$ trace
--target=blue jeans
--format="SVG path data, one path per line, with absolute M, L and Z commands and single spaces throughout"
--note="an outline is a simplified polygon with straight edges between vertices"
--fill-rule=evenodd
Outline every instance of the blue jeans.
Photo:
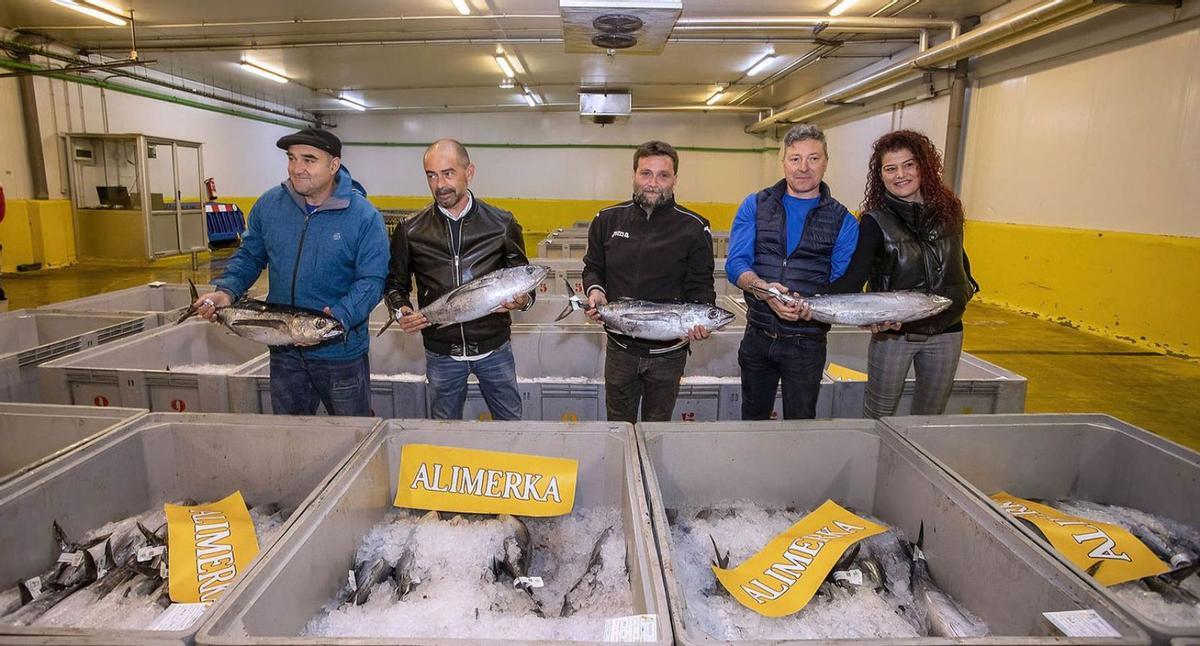
M 515 364 L 510 341 L 506 342 L 485 358 L 477 361 L 456 361 L 448 355 L 438 354 L 426 350 L 426 362 L 428 385 L 430 392 L 430 413 L 432 419 L 462 419 L 467 393 L 467 381 L 469 374 L 474 373 L 479 382 L 481 392 L 494 420 L 519 420 L 522 416 L 521 399 L 517 388 Z
M 370 405 L 370 371 L 368 354 L 346 360 L 327 360 L 307 358 L 302 351 L 271 351 L 270 360 L 271 403 L 274 414 L 291 415 L 314 415 L 319 404 L 323 404 L 329 415 L 352 416 L 372 416 Z
M 777 389 L 782 380 L 783 419 L 813 419 L 816 415 L 816 408 L 826 356 L 826 340 L 824 336 L 780 336 L 773 338 L 766 332 L 753 326 L 748 326 L 738 352 L 738 360 L 741 371 L 742 399 L 742 420 L 768 420 L 774 405 Z

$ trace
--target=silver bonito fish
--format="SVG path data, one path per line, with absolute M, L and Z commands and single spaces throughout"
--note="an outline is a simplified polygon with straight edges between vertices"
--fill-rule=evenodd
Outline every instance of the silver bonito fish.
M 340 322 L 323 312 L 309 309 L 243 298 L 229 306 L 218 308 L 216 312 L 217 320 L 236 335 L 270 346 L 286 346 L 300 343 L 314 344 L 344 337 L 346 331 Z M 197 312 L 193 304 L 176 320 L 176 326 Z M 199 298 L 194 284 L 189 280 L 193 303 Z
M 457 287 L 419 310 L 433 327 L 437 327 L 476 320 L 497 311 L 503 303 L 512 301 L 524 294 L 533 291 L 549 274 L 550 268 L 538 265 L 525 265 L 497 270 Z M 391 310 L 391 317 L 377 335 L 382 333 L 403 315 L 397 310 Z
M 734 320 L 732 313 L 717 306 L 699 303 L 661 303 L 631 299 L 619 299 L 596 308 L 604 326 L 618 333 L 637 338 L 662 341 L 683 339 L 698 324 L 710 332 L 720 329 Z M 588 305 L 579 295 L 575 294 L 569 282 L 564 279 L 570 297 L 566 306 L 555 321 L 563 320 L 574 311 L 587 309 Z

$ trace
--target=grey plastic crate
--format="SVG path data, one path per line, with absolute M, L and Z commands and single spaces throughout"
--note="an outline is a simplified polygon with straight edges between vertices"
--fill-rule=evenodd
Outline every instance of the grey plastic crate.
M 720 506 L 747 499 L 766 505 L 812 509 L 828 498 L 861 510 L 915 538 L 922 523 L 926 530 L 924 547 L 939 586 L 987 622 L 995 637 L 958 641 L 942 638 L 847 640 L 828 643 L 949 644 L 1146 644 L 1150 638 L 1097 592 L 998 517 L 994 512 L 882 424 L 867 419 L 799 422 L 750 422 L 683 425 L 675 423 L 639 424 L 636 433 L 671 610 L 673 628 L 678 644 L 719 644 L 698 629 L 690 618 L 677 578 L 666 508 Z M 1121 634 L 1122 638 L 1094 639 L 1050 637 L 1042 612 L 1092 608 Z
M 42 398 L 37 366 L 41 363 L 137 334 L 158 324 L 157 316 L 151 314 L 112 315 L 76 312 L 72 313 L 57 313 L 38 310 L 17 310 L 0 315 L 0 401 L 41 402 Z
M 621 512 L 635 613 L 657 615 L 658 644 L 670 644 L 671 636 L 661 572 L 650 529 L 649 514 L 631 429 L 625 424 L 593 423 L 568 425 L 519 422 L 480 424 L 457 422 L 418 422 L 401 420 L 384 423 L 381 434 L 371 439 L 314 504 L 292 526 L 262 563 L 230 592 L 196 638 L 203 645 L 250 644 L 429 644 L 526 643 L 517 636 L 489 635 L 471 639 L 356 638 L 298 637 L 300 630 L 344 585 L 347 557 L 355 552 L 362 538 L 391 508 L 395 494 L 400 453 L 406 443 L 422 443 L 572 458 L 580 461 L 575 508 L 618 507 Z
M 424 348 L 420 336 L 404 334 L 395 325 L 378 338 L 374 336 L 383 325 L 370 325 L 371 342 L 369 352 L 371 413 L 382 418 L 422 418 L 428 415 L 426 388 Z M 232 412 L 272 414 L 269 359 L 269 355 L 260 357 L 230 373 L 228 380 Z M 327 414 L 322 404 L 317 410 L 320 415 Z
M 673 417 L 677 421 L 741 420 L 741 375 L 738 363 L 738 351 L 746 328 L 725 328 L 713 334 L 709 339 L 692 344 Z M 833 382 L 823 376 L 817 406 L 817 417 L 825 418 L 833 416 Z M 771 419 L 783 419 L 782 396 L 778 390 Z
M 145 408 L 157 412 L 231 412 L 227 375 L 265 353 L 267 347 L 232 334 L 221 326 L 201 320 L 191 320 L 182 324 L 161 327 L 139 336 L 45 363 L 38 367 L 44 400 L 54 403 L 107 406 L 115 405 Z
M 1020 413 L 1024 411 L 1027 383 L 1025 378 L 1001 367 L 964 352 L 960 358 L 946 413 L 959 414 Z M 869 331 L 847 326 L 838 326 L 828 334 L 827 361 L 865 374 L 867 370 L 867 357 L 871 335 Z M 830 377 L 834 380 L 834 417 L 862 417 L 866 383 L 865 379 L 839 379 Z M 896 415 L 908 415 L 911 408 L 915 384 L 915 374 L 910 371 Z
M 117 426 L 147 412 L 143 409 L 121 408 L 109 408 L 17 403 L 0 403 L 0 485 L 14 478 L 95 441 Z
M 978 417 L 961 416 L 885 418 L 885 422 L 916 448 L 954 476 L 975 496 L 999 510 L 988 498 L 1002 489 L 1016 496 L 1051 499 L 1070 497 L 1134 508 L 1200 528 L 1200 454 L 1108 415 L 1082 414 L 1039 414 Z M 1151 620 L 1108 594 L 1107 590 L 1056 553 L 1021 522 L 1004 513 L 1006 520 L 1052 552 L 1063 563 L 1131 616 L 1162 644 L 1174 637 L 1200 638 L 1200 625 L 1170 626 Z
M 173 323 L 192 302 L 188 284 L 154 282 L 146 285 L 113 291 L 47 305 L 37 309 L 44 311 L 56 311 L 118 313 L 124 315 L 153 315 L 156 326 Z M 211 285 L 197 285 L 198 293 L 204 293 L 213 289 Z
M 278 536 L 282 535 L 377 427 L 378 418 L 286 418 L 242 415 L 150 414 L 136 419 L 86 447 L 55 462 L 52 469 L 40 469 L 11 482 L 0 495 L 0 543 L 6 547 L 0 560 L 0 581 L 11 582 L 43 572 L 59 555 L 49 529 L 56 520 L 70 536 L 79 536 L 93 528 L 140 513 L 161 504 L 187 498 L 216 501 L 239 489 L 250 505 L 274 502 L 295 510 Z M 45 643 L 109 644 L 122 643 L 184 643 L 190 641 L 203 621 L 197 621 L 190 629 L 179 631 L 110 630 L 0 626 L 0 635 L 19 635 Z M 206 618 L 225 604 L 228 594 L 204 612 Z M 271 550 L 260 538 L 261 554 Z

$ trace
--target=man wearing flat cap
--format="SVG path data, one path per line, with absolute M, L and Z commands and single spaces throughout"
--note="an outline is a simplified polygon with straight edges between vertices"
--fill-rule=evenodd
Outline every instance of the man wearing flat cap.
M 270 348 L 271 403 L 274 414 L 313 415 L 321 403 L 330 415 L 371 416 L 367 324 L 370 312 L 380 300 L 389 260 L 388 240 L 381 214 L 367 201 L 364 191 L 341 163 L 341 141 L 329 131 L 308 128 L 280 138 L 276 145 L 287 153 L 288 179 L 264 193 L 250 210 L 248 230 L 239 249 L 230 259 L 223 275 L 213 282 L 217 290 L 200 296 L 195 304 L 200 315 L 214 321 L 217 308 L 227 306 L 242 296 L 266 267 L 269 275 L 268 302 L 321 310 L 337 319 L 347 331 L 345 338 L 308 346 L 286 346 Z

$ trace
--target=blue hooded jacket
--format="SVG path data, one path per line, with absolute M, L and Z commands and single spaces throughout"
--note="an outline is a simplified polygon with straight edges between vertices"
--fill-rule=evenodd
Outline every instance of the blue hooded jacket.
M 302 353 L 306 357 L 325 360 L 344 360 L 358 357 L 367 352 L 369 344 L 368 321 L 371 310 L 380 302 L 390 256 L 388 239 L 381 214 L 356 188 L 347 168 L 339 168 L 333 194 L 310 215 L 304 209 L 304 200 L 286 181 L 264 193 L 250 211 L 247 231 L 240 248 L 231 258 L 223 275 L 212 283 L 237 299 L 256 281 L 264 267 L 269 273 L 268 302 L 292 305 L 318 310 L 329 307 L 333 315 L 348 331 L 345 341 L 336 340 L 308 348 L 277 348 L 276 352 Z

